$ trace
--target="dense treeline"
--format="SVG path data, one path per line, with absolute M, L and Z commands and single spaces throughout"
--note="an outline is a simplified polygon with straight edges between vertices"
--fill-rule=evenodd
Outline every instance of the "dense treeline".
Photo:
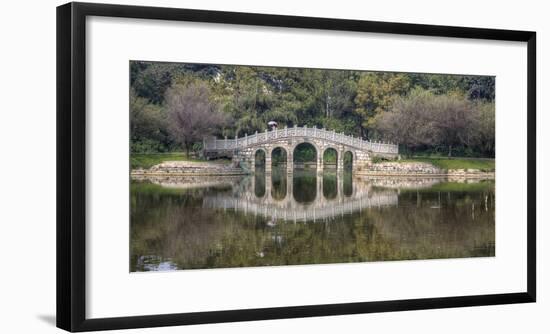
M 425 152 L 471 156 L 494 156 L 494 113 L 495 77 L 427 74 L 351 71 L 217 65 L 140 62 L 130 62 L 130 78 L 131 148 L 133 152 L 164 152 L 184 149 L 188 151 L 200 149 L 203 135 L 213 135 L 233 137 L 265 130 L 268 121 L 276 121 L 282 126 L 304 125 L 330 129 L 367 139 L 400 142 L 403 152 Z

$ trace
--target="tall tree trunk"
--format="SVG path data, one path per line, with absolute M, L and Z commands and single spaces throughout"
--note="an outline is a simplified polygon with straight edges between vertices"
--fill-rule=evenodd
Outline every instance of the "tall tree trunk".
M 370 139 L 368 138 L 369 130 L 362 125 L 359 125 L 360 135 L 362 139 L 366 140 Z

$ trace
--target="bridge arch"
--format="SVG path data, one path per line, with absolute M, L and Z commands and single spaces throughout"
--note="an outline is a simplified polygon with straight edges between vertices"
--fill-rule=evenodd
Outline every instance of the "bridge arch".
M 266 165 L 267 157 L 267 152 L 264 148 L 260 147 L 259 147 L 254 150 L 254 165 L 257 166 L 264 166 Z
M 291 148 L 292 155 L 293 159 L 293 164 L 299 163 L 304 163 L 304 167 L 306 162 L 312 163 L 316 166 L 321 153 L 322 152 L 316 144 L 312 142 L 308 141 L 301 141 L 294 144 Z M 306 150 L 306 152 L 300 155 L 301 154 L 296 154 L 298 148 L 302 148 Z M 307 151 L 308 148 L 312 148 L 312 150 L 310 149 L 308 153 Z
M 356 153 L 351 150 L 346 150 L 343 155 L 343 168 L 347 170 L 353 170 L 354 163 L 356 162 Z
M 286 164 L 289 155 L 286 147 L 279 145 L 277 145 L 272 149 L 270 153 L 271 161 L 272 165 Z

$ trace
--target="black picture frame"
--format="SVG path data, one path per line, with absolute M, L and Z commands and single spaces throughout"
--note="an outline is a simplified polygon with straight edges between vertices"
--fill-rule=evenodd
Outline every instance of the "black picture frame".
M 430 25 L 365 21 L 246 13 L 84 3 L 68 3 L 57 8 L 57 326 L 68 331 L 86 331 L 243 321 L 365 313 L 535 302 L 536 298 L 536 63 L 536 33 L 529 31 L 501 30 Z M 86 223 L 86 165 L 85 161 L 86 143 L 86 74 L 85 70 L 86 44 L 85 20 L 87 16 L 149 19 L 296 28 L 427 36 L 527 42 L 527 181 L 527 290 L 497 294 L 350 303 L 217 311 L 90 319 L 85 318 L 86 293 L 85 257 Z

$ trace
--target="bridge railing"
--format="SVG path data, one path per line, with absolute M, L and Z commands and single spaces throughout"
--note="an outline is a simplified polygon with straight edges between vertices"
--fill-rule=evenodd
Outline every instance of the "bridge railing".
M 354 147 L 379 153 L 385 153 L 398 154 L 398 145 L 393 143 L 375 142 L 368 141 L 363 139 L 324 129 L 320 129 L 313 127 L 295 127 L 279 129 L 270 131 L 258 132 L 252 135 L 246 135 L 240 138 L 230 138 L 218 139 L 214 137 L 204 140 L 203 146 L 206 151 L 212 151 L 235 150 L 242 149 L 252 145 L 259 144 L 282 138 L 299 137 L 306 137 L 322 139 Z

